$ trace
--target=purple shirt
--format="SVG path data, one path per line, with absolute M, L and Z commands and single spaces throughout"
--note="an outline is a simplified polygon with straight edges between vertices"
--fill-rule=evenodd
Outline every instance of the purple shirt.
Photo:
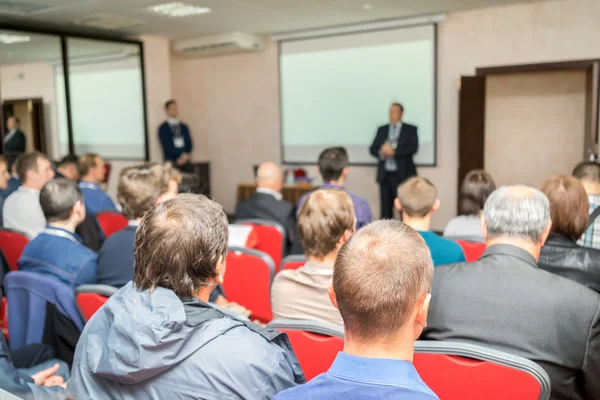
M 357 220 L 357 224 L 356 228 L 357 230 L 362 227 L 370 223 L 373 219 L 371 210 L 369 205 L 367 201 L 363 198 L 359 196 L 349 192 L 347 192 L 351 198 L 353 203 L 356 216 Z M 323 184 L 319 189 L 335 189 L 346 190 L 343 186 L 331 184 Z M 307 193 L 301 197 L 298 203 L 297 208 L 298 212 L 305 201 L 309 194 Z

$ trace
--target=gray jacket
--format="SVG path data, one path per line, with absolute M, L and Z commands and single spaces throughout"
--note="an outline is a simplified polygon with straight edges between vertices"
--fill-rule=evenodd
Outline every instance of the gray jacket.
M 180 299 L 170 289 L 158 288 L 152 292 L 138 291 L 129 283 L 112 296 L 86 325 L 77 346 L 71 375 L 67 389 L 69 394 L 77 399 L 269 399 L 283 390 L 305 382 L 304 377 L 286 335 L 274 330 L 261 328 L 247 321 L 231 317 L 210 305 L 196 299 Z

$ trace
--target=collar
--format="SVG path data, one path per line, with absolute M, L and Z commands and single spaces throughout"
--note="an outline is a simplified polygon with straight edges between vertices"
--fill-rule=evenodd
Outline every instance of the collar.
M 131 227 L 137 227 L 135 228 L 139 227 L 141 221 L 133 220 L 129 220 L 128 222 L 128 226 Z
M 483 258 L 494 255 L 504 255 L 514 257 L 519 259 L 537 268 L 538 265 L 534 258 L 531 254 L 524 250 L 516 246 L 507 244 L 497 244 L 487 248 L 481 258 Z
M 574 239 L 571 238 L 565 235 L 556 233 L 551 233 L 547 239 L 545 245 L 555 245 L 564 246 L 579 247 Z
M 82 240 L 80 236 L 75 233 L 70 232 L 64 229 L 55 227 L 48 225 L 43 232 L 46 234 L 59 237 L 62 237 L 72 241 L 78 244 L 82 244 Z
M 336 189 L 345 190 L 345 187 L 341 185 L 327 183 L 323 183 L 320 188 L 323 189 Z
M 100 188 L 98 184 L 88 181 L 81 180 L 79 183 L 79 187 L 81 188 L 85 188 L 95 190 L 99 190 Z
M 39 190 L 21 185 L 17 190 L 19 191 L 26 192 L 31 193 L 29 194 L 34 194 L 39 196 L 40 192 Z
M 304 272 L 313 275 L 324 275 L 333 276 L 333 265 L 329 264 L 321 263 L 308 260 L 302 268 Z
M 355 356 L 342 352 L 338 352 L 337 356 L 329 370 L 328 374 L 341 378 L 358 382 L 367 382 L 370 384 L 375 384 L 395 386 L 403 386 L 421 389 L 430 392 L 430 390 L 420 378 L 413 364 L 408 361 L 389 359 L 370 358 Z
M 268 188 L 261 187 L 257 187 L 257 193 L 260 193 L 269 195 L 273 196 L 276 200 L 281 201 L 283 197 L 281 193 Z
M 391 124 L 390 122 L 390 126 L 394 127 L 395 128 L 399 128 L 397 127 L 401 128 L 402 126 L 402 121 L 400 121 L 395 124 Z

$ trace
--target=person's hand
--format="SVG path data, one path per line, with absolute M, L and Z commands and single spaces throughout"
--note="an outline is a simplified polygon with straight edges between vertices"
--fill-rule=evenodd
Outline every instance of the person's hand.
M 387 142 L 381 147 L 381 154 L 385 157 L 393 157 L 395 153 L 395 152 L 391 143 Z
M 186 164 L 189 160 L 190 158 L 190 154 L 188 153 L 182 153 L 178 159 L 177 160 L 177 165 L 181 166 L 182 165 Z
M 32 375 L 35 384 L 39 386 L 57 386 L 63 384 L 64 382 L 63 378 L 59 376 L 54 375 L 61 366 L 57 363 L 51 367 Z

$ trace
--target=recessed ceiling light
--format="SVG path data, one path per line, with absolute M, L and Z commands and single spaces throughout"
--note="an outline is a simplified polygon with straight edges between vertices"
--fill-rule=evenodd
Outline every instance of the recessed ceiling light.
M 18 43 L 27 42 L 31 40 L 30 36 L 16 35 L 4 34 L 0 34 L 0 43 L 7 44 L 11 44 Z
M 180 2 L 172 2 L 163 4 L 152 6 L 147 9 L 148 11 L 162 15 L 172 17 L 183 17 L 195 15 L 205 14 L 211 12 L 210 8 L 187 4 Z
M 367 3 L 365 4 L 363 4 L 362 7 L 365 11 L 368 11 L 372 9 L 374 7 L 371 4 Z

